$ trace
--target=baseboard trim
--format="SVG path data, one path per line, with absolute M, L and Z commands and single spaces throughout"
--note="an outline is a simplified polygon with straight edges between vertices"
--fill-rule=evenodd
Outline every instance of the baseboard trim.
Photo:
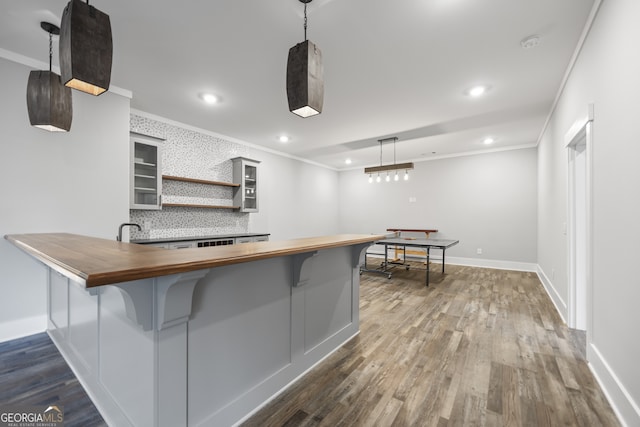
M 606 360 L 593 343 L 589 343 L 587 347 L 587 358 L 589 362 L 589 367 L 618 418 L 620 422 L 623 426 L 640 426 L 640 408 L 631 395 L 626 389 L 615 373 L 610 367 Z
M 568 311 L 567 304 L 555 288 L 552 283 L 539 265 L 537 265 L 536 272 L 539 278 L 543 285 L 543 287 L 549 296 L 557 311 L 560 316 L 565 324 L 567 324 Z
M 530 272 L 536 272 L 537 265 L 533 263 L 501 260 L 454 257 L 446 256 L 446 262 L 447 264 L 468 266 L 484 268 Z
M 42 315 L 34 316 L 0 323 L 0 342 L 3 342 L 43 332 L 47 329 L 47 318 L 46 313 Z

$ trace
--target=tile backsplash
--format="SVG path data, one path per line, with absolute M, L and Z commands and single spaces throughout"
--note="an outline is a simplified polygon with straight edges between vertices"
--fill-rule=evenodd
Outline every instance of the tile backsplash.
M 232 182 L 232 158 L 240 156 L 249 156 L 249 147 L 223 139 L 149 118 L 131 114 L 130 119 L 130 131 L 166 140 L 162 144 L 162 174 L 213 181 Z M 135 239 L 202 236 L 248 232 L 250 214 L 244 213 L 229 209 L 214 209 L 171 207 L 165 207 L 161 210 L 130 210 L 130 220 L 143 226 L 142 233 L 132 227 L 130 238 Z M 163 203 L 184 203 L 231 206 L 233 189 L 229 187 L 163 180 Z

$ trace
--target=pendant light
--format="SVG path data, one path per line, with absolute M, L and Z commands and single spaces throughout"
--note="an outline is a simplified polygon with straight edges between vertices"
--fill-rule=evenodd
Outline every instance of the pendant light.
M 304 118 L 322 113 L 324 90 L 323 76 L 322 53 L 312 42 L 307 40 L 307 4 L 313 0 L 299 0 L 304 6 L 304 41 L 296 45 L 289 50 L 287 66 L 286 84 L 289 109 L 292 113 Z
M 375 182 L 381 182 L 380 175 L 379 177 L 380 172 L 387 172 L 387 175 L 385 179 L 386 182 L 390 182 L 391 178 L 389 174 L 390 171 L 396 171 L 393 181 L 399 181 L 398 170 L 405 170 L 404 180 L 408 180 L 409 178 L 408 170 L 413 169 L 414 165 L 412 162 L 396 164 L 396 153 L 395 146 L 398 139 L 399 138 L 395 137 L 378 140 L 380 147 L 380 166 L 368 167 L 364 169 L 365 174 L 369 174 L 369 181 L 371 184 L 371 174 L 375 173 L 379 174 Z M 393 164 L 382 165 L 382 147 L 383 143 L 387 143 L 389 142 L 393 142 L 394 154 L 394 159 Z
M 97 96 L 108 90 L 110 83 L 112 60 L 112 36 L 109 16 L 90 5 L 88 0 L 85 4 L 80 0 L 70 0 L 64 10 L 61 21 L 60 42 L 60 56 L 61 78 L 66 86 Z
M 27 87 L 27 106 L 29 118 L 31 125 L 49 131 L 70 131 L 72 118 L 72 98 L 71 89 L 63 85 L 59 75 L 52 71 L 52 37 L 59 34 L 60 30 L 56 25 L 46 22 L 40 22 L 41 28 L 49 33 L 49 71 L 35 70 L 30 72 Z

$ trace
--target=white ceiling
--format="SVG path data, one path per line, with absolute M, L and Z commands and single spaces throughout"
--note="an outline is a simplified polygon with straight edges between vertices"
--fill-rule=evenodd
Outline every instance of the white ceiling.
M 340 169 L 380 164 L 379 139 L 397 135 L 396 154 L 398 163 L 461 153 L 535 145 L 589 15 L 594 0 L 313 0 L 308 6 L 308 36 L 323 52 L 325 83 L 323 114 L 303 120 L 288 111 L 285 87 L 286 60 L 289 48 L 303 40 L 303 4 L 296 0 L 224 0 L 193 2 L 158 0 L 94 0 L 89 3 L 111 16 L 114 50 L 111 85 L 133 91 L 132 108 Z M 48 36 L 38 25 L 43 19 L 58 25 L 67 0 L 2 0 L 0 7 L 0 49 L 46 62 L 48 53 Z M 465 90 L 478 83 L 491 86 L 487 94 L 477 99 L 464 95 Z M 523 50 L 519 41 L 533 34 L 540 35 L 540 46 Z M 204 104 L 198 97 L 203 92 L 214 92 L 222 101 L 214 106 Z M 383 163 L 393 163 L 393 148 L 383 145 Z M 481 140 L 490 134 L 497 142 L 486 147 Z M 281 133 L 292 137 L 288 144 L 277 141 Z M 350 166 L 345 165 L 345 158 L 353 159 Z M 58 63 L 54 45 L 54 67 Z

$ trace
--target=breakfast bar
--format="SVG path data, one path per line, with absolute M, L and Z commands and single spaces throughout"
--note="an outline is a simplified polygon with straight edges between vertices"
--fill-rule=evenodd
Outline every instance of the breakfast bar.
M 7 240 L 45 265 L 47 269 L 47 313 L 49 334 L 110 426 L 223 426 L 237 424 L 359 332 L 359 268 L 366 248 L 384 236 L 350 234 L 191 249 L 171 250 L 65 233 L 6 235 Z

